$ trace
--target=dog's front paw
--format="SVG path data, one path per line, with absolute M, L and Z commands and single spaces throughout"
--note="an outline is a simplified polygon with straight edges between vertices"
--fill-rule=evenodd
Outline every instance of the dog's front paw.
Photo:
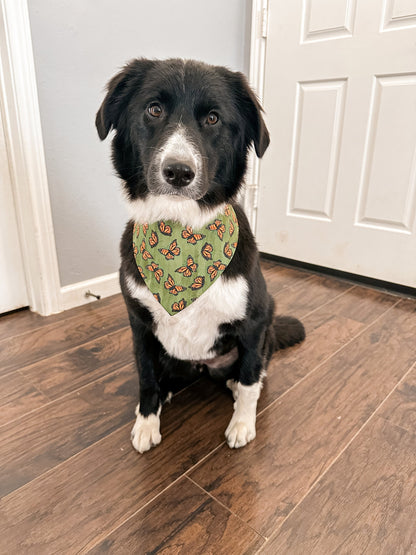
M 244 446 L 251 441 L 256 437 L 255 422 L 242 419 L 238 419 L 233 416 L 225 432 L 225 436 L 227 440 L 229 447 L 234 448 L 239 448 Z
M 158 415 L 152 414 L 147 417 L 143 417 L 142 415 L 138 414 L 136 421 L 131 433 L 131 439 L 134 449 L 140 453 L 144 453 L 161 442 L 160 425 L 160 420 Z

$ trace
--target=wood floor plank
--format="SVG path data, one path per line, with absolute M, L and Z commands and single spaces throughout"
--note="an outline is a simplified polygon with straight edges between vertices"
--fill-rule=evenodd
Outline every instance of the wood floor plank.
M 16 372 L 0 378 L 0 426 L 1 426 L 17 418 L 21 415 L 38 408 L 49 402 L 49 399 L 34 386 L 34 385 L 18 372 Z
M 73 348 L 95 338 L 129 325 L 126 309 L 120 298 L 120 303 L 108 308 L 104 307 L 91 313 L 85 315 L 81 318 L 71 318 L 60 321 L 53 325 L 39 328 L 29 332 L 0 341 L 0 376 L 16 369 L 22 369 L 23 367 L 54 355 L 67 349 Z
M 186 478 L 181 479 L 91 550 L 85 549 L 89 554 L 110 553 L 172 553 L 195 554 L 199 553 L 217 555 L 235 553 L 241 554 L 255 553 L 264 544 L 264 539 L 205 493 Z
M 261 256 L 260 259 L 260 264 L 262 271 L 263 272 L 269 269 L 277 269 L 282 266 L 280 266 L 274 261 L 265 257 Z
M 306 332 L 306 338 L 305 342 L 293 348 L 277 352 L 272 358 L 257 409 L 262 410 L 315 368 L 319 364 L 330 356 L 349 341 L 362 330 L 364 326 L 370 324 L 398 301 L 396 297 L 381 292 L 358 287 L 354 287 L 302 319 Z
M 380 410 L 380 416 L 394 424 L 400 426 L 413 433 L 416 433 L 416 366 L 409 373 L 404 380 L 386 402 Z
M 376 318 L 400 300 L 400 297 L 376 290 L 356 285 L 347 290 L 345 294 L 334 300 L 337 307 L 337 313 L 345 318 L 366 324 L 370 323 Z M 325 313 L 330 317 L 332 313 L 332 306 L 330 302 L 328 305 L 321 308 L 313 313 L 308 315 L 308 319 L 313 323 L 315 318 L 321 321 L 321 314 Z
M 133 367 L 128 366 L 58 401 L 52 403 L 27 416 L 6 425 L 0 429 L 0 495 L 5 495 L 16 489 L 57 465 L 131 420 L 138 397 L 138 380 Z
M 273 295 L 275 295 L 281 291 L 295 288 L 303 286 L 308 280 L 312 278 L 311 274 L 296 269 L 274 266 L 274 267 L 262 270 L 264 276 L 266 280 L 268 291 Z
M 40 553 L 61 552 L 76 552 L 97 539 L 104 531 L 114 529 L 209 453 L 223 442 L 225 429 L 232 412 L 232 402 L 228 393 L 216 384 L 206 380 L 201 380 L 180 393 L 162 410 L 161 421 L 162 444 L 141 456 L 131 448 L 130 435 L 133 420 L 113 433 L 52 470 L 4 497 L 0 502 L 0 520 L 3 524 L 0 536 L 0 552 L 6 548 L 9 553 L 17 545 L 22 552 Z M 81 421 L 76 417 L 75 422 L 79 426 Z
M 74 348 L 21 369 L 22 374 L 41 391 L 51 399 L 56 399 L 106 375 L 121 367 L 134 362 L 131 331 L 128 326 L 117 331 L 98 338 Z
M 276 305 L 276 314 L 287 314 L 301 318 L 313 310 L 330 301 L 342 293 L 352 288 L 351 284 L 344 282 L 321 276 L 314 275 L 309 279 L 300 287 L 290 288 L 284 289 L 273 295 Z
M 271 537 L 260 553 L 273 555 L 307 553 L 312 555 L 365 553 L 378 554 L 408 554 L 416 552 L 415 508 L 416 504 L 416 435 L 375 416 L 323 478 L 296 508 L 275 535 Z
M 267 536 L 290 512 L 405 374 L 416 360 L 416 326 L 415 301 L 401 301 L 351 343 L 326 362 L 315 372 L 265 410 L 257 420 L 257 439 L 242 450 L 232 452 L 225 446 L 206 459 L 200 466 L 190 473 L 191 478 L 263 535 Z
M 33 331 L 38 328 L 43 328 L 74 317 L 81 318 L 86 315 L 107 310 L 124 303 L 121 294 L 117 294 L 98 301 L 93 301 L 85 305 L 45 317 L 30 311 L 29 309 L 14 312 L 2 315 L 0 315 L 0 340 Z
M 60 553 L 84 551 L 102 541 L 94 550 L 131 553 L 138 536 L 144 536 L 150 550 L 157 536 L 157 552 L 176 552 L 191 546 L 194 552 L 232 552 L 253 553 L 263 541 L 253 530 L 266 535 L 275 534 L 283 521 L 309 490 L 415 360 L 415 301 L 403 301 L 383 315 L 396 302 L 398 297 L 300 271 L 262 264 L 268 284 L 277 301 L 277 311 L 302 317 L 309 337 L 303 345 L 274 355 L 260 405 L 257 440 L 238 452 L 223 446 L 224 432 L 233 411 L 230 393 L 203 378 L 175 397 L 161 413 L 163 444 L 142 456 L 133 451 L 129 439 L 137 396 L 137 377 L 132 365 L 108 375 L 115 367 L 131 360 L 131 339 L 126 313 L 120 296 L 48 318 L 0 319 L 0 385 L 4 384 L 3 403 L 17 412 L 34 411 L 0 429 L 0 484 L 6 494 L 0 502 L 0 552 Z M 397 489 L 393 478 L 394 442 L 415 432 L 414 405 L 415 374 L 411 371 L 378 412 L 384 430 L 396 430 L 397 438 L 391 441 L 391 467 L 383 468 L 375 491 L 410 500 L 411 496 L 400 481 L 405 474 L 400 455 L 397 460 L 399 476 Z M 406 504 L 402 503 L 403 518 L 390 511 L 386 520 L 394 540 L 395 530 L 411 530 Z M 186 472 L 222 503 L 218 502 L 182 476 Z M 336 352 L 379 316 L 379 320 L 341 351 Z M 322 479 L 319 486 L 343 458 L 349 447 Z M 41 408 L 49 396 L 56 400 Z M 290 549 L 298 555 L 297 546 L 292 542 Z M 358 534 L 367 532 L 357 525 Z

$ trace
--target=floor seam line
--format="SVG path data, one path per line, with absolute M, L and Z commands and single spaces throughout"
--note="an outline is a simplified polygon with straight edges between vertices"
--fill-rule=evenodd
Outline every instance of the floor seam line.
M 229 513 L 238 519 L 242 523 L 247 526 L 259 536 L 266 541 L 266 537 L 260 532 L 254 528 L 247 522 L 218 499 L 190 477 L 188 474 L 184 476 L 203 492 L 207 495 L 214 501 L 224 508 Z
M 20 369 L 17 369 L 16 371 L 18 375 L 19 375 L 26 381 L 34 388 L 36 389 L 36 391 L 46 398 L 50 403 L 52 400 L 47 393 L 43 392 L 31 379 L 23 374 Z M 49 403 L 44 403 L 47 404 Z

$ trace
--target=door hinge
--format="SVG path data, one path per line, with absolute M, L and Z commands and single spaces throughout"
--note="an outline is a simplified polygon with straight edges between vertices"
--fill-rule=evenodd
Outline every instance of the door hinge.
M 261 12 L 261 37 L 263 38 L 267 38 L 268 28 L 268 12 L 267 1 L 266 4 L 262 9 Z

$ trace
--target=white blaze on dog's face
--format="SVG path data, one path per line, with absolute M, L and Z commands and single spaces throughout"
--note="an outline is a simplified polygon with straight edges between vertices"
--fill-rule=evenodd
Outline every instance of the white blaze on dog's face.
M 159 195 L 175 195 L 184 198 L 197 199 L 201 197 L 205 191 L 204 184 L 205 175 L 203 170 L 202 155 L 201 151 L 192 141 L 190 134 L 182 124 L 178 124 L 176 128 L 167 137 L 165 141 L 156 151 L 147 173 L 147 181 L 150 192 Z

